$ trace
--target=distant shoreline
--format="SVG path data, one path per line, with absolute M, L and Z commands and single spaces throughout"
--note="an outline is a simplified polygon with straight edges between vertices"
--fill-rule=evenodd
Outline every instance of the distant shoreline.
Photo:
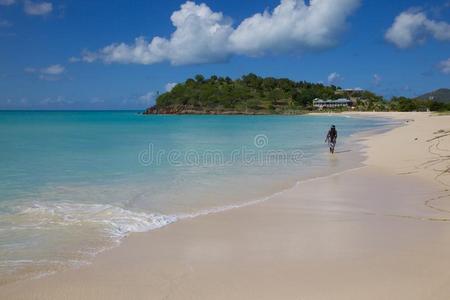
M 297 110 L 287 111 L 289 110 L 277 112 L 264 110 L 258 111 L 247 111 L 225 110 L 206 110 L 172 109 L 162 109 L 150 108 L 141 113 L 144 115 L 302 115 L 307 114 L 311 111 L 301 111 Z

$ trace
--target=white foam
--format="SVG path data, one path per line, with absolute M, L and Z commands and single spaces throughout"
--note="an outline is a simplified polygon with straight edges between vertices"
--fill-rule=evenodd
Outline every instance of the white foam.
M 33 203 L 30 207 L 25 207 L 20 210 L 19 215 L 25 215 L 31 223 L 15 224 L 17 229 L 21 227 L 28 228 L 32 226 L 39 226 L 42 228 L 46 226 L 66 226 L 88 224 L 98 224 L 104 226 L 105 230 L 115 237 L 122 237 L 132 232 L 143 232 L 161 227 L 176 221 L 176 216 L 131 211 L 120 207 L 107 204 L 91 204 L 63 202 L 65 203 Z
M 133 232 L 144 232 L 162 227 L 175 222 L 181 219 L 191 218 L 248 206 L 263 202 L 273 198 L 290 190 L 301 184 L 340 175 L 341 174 L 357 170 L 366 167 L 362 166 L 323 176 L 315 177 L 295 182 L 293 186 L 262 198 L 256 199 L 242 203 L 216 207 L 202 210 L 192 213 L 185 213 L 174 215 L 166 215 L 154 213 L 137 212 L 108 204 L 87 204 L 64 202 L 66 203 L 35 203 L 31 206 L 21 210 L 20 214 L 35 215 L 29 220 L 34 220 L 38 222 L 31 224 L 22 224 L 27 228 L 33 226 L 45 224 L 66 226 L 85 223 L 95 223 L 103 225 L 113 236 L 122 237 Z
M 95 204 L 64 202 L 60 203 L 44 202 L 35 202 L 31 203 L 25 203 L 15 208 L 14 212 L 0 215 L 0 223 L 3 227 L 2 235 L 6 234 L 14 238 L 9 243 L 3 244 L 0 253 L 3 257 L 0 260 L 0 276 L 17 273 L 17 274 L 31 266 L 37 271 L 27 275 L 21 274 L 25 278 L 36 278 L 47 275 L 66 267 L 76 268 L 88 263 L 90 257 L 94 256 L 120 243 L 122 238 L 133 232 L 143 232 L 162 227 L 177 220 L 177 216 L 132 211 L 117 206 L 106 204 Z M 56 258 L 60 256 L 61 260 L 54 260 L 50 257 L 33 259 L 31 252 L 22 253 L 29 247 L 28 243 L 36 242 L 35 237 L 39 240 L 40 246 L 45 246 L 41 242 L 45 242 L 47 235 L 50 239 L 56 231 L 68 238 L 75 237 L 72 232 L 77 235 L 81 233 L 80 239 L 86 238 L 90 239 L 90 246 L 80 245 L 80 249 L 69 249 L 70 254 L 64 252 L 68 249 L 52 249 L 51 253 L 57 253 Z M 94 242 L 87 236 L 92 228 L 96 230 L 100 243 Z M 112 243 L 104 243 L 100 241 L 106 238 Z M 16 256 L 15 249 L 20 250 Z M 81 259 L 71 259 L 77 256 Z M 10 239 L 5 236 L 5 241 Z
M 265 197 L 242 203 L 201 210 L 194 213 L 173 215 L 167 215 L 132 211 L 120 207 L 107 204 L 93 204 L 65 202 L 61 203 L 35 203 L 23 207 L 14 215 L 20 217 L 14 225 L 15 229 L 28 229 L 33 228 L 40 230 L 60 228 L 62 229 L 66 226 L 80 226 L 92 224 L 98 224 L 104 231 L 105 235 L 118 245 L 123 238 L 133 232 L 144 232 L 162 227 L 182 219 L 193 218 L 205 215 L 223 212 L 264 202 L 295 188 L 301 184 L 334 176 L 359 169 L 364 167 L 359 167 L 328 175 L 299 181 L 291 187 Z M 89 263 L 89 260 L 75 260 L 61 261 L 24 259 L 20 260 L 13 260 L 0 261 L 0 269 L 13 271 L 29 265 L 40 266 L 49 266 L 53 269 L 57 270 L 64 266 L 72 268 L 76 268 Z M 114 244 L 107 247 L 76 251 L 86 259 L 96 255 L 114 246 Z M 33 275 L 32 278 L 37 278 L 54 273 L 54 270 L 49 270 L 45 267 L 45 271 Z

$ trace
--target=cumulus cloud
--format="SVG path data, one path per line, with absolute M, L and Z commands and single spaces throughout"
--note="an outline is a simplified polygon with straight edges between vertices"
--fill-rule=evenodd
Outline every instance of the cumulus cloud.
M 7 6 L 14 4 L 16 1 L 14 0 L 0 0 L 0 5 Z
M 446 74 L 450 74 L 450 58 L 446 60 L 445 60 L 441 62 L 440 61 L 439 67 L 442 73 Z
M 53 8 L 53 7 L 52 3 L 48 2 L 33 2 L 29 0 L 24 1 L 24 10 L 26 14 L 31 15 L 46 15 L 52 12 Z
M 387 31 L 385 35 L 386 40 L 392 43 L 399 48 L 408 48 L 416 44 L 424 42 L 427 38 L 432 37 L 437 40 L 444 41 L 450 41 L 450 24 L 443 21 L 437 21 L 429 19 L 423 11 L 407 10 L 396 17 L 394 22 L 390 28 Z
M 150 40 L 140 37 L 136 38 L 132 44 L 120 43 L 115 43 L 94 52 L 85 51 L 81 56 L 80 61 L 91 62 L 99 60 L 108 63 L 123 63 L 152 64 L 167 61 L 174 65 L 211 63 L 226 61 L 231 56 L 236 54 L 251 55 L 262 55 L 268 53 L 300 53 L 308 51 L 324 49 L 336 46 L 340 35 L 347 26 L 347 19 L 358 7 L 360 0 L 310 0 L 308 5 L 304 0 L 281 0 L 280 4 L 271 12 L 267 11 L 252 16 L 243 20 L 235 29 L 232 25 L 232 20 L 219 12 L 214 12 L 205 3 L 199 4 L 189 1 L 181 5 L 180 9 L 172 14 L 171 20 L 175 30 L 169 38 L 156 36 Z
M 168 83 L 165 85 L 165 89 L 168 93 L 169 92 L 178 84 L 176 83 Z
M 334 73 L 329 74 L 328 78 L 328 82 L 331 84 L 337 84 L 343 81 L 343 77 L 338 73 L 336 72 L 332 72 Z
M 289 52 L 294 51 L 299 52 L 317 49 L 323 49 L 335 46 L 338 42 L 339 35 L 347 26 L 346 20 L 356 9 L 359 5 L 359 1 L 351 0 L 341 0 L 337 1 L 323 0 L 312 0 L 308 6 L 304 1 L 292 0 L 282 0 L 279 6 L 276 7 L 272 13 L 266 11 L 261 14 L 256 14 L 242 21 L 230 37 L 231 46 L 236 52 L 253 55 L 259 55 L 268 52 Z
M 180 10 L 173 13 L 171 17 L 172 24 L 177 28 L 172 34 L 170 39 L 155 37 L 149 42 L 143 37 L 136 38 L 133 44 L 129 45 L 124 43 L 113 44 L 106 47 L 95 53 L 85 51 L 82 56 L 83 61 L 90 62 L 100 59 L 107 63 L 126 63 L 149 64 L 165 61 L 169 61 L 174 65 L 207 63 L 213 61 L 222 61 L 227 59 L 229 52 L 226 46 L 226 42 L 232 31 L 231 22 L 220 13 L 213 12 L 207 5 L 203 4 L 198 5 L 189 1 L 182 5 Z

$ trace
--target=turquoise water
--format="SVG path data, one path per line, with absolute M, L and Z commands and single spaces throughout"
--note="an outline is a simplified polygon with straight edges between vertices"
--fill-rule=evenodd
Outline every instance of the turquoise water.
M 350 118 L 329 116 L 145 116 L 132 112 L 23 112 L 0 112 L 0 283 L 51 272 L 70 266 L 77 266 L 88 262 L 91 256 L 118 243 L 120 239 L 130 233 L 151 230 L 185 218 L 260 199 L 291 186 L 298 180 L 330 173 L 346 167 L 339 159 L 330 160 L 324 140 L 329 124 L 336 124 L 339 134 L 338 151 L 354 151 L 353 146 L 346 142 L 351 134 L 385 125 L 384 120 Z

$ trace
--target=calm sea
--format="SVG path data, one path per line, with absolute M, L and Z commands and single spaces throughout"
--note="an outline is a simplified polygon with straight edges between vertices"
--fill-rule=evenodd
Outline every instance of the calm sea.
M 92 255 L 119 243 L 122 238 L 130 233 L 151 230 L 179 220 L 256 201 L 293 185 L 299 180 L 327 174 L 349 167 L 348 161 L 339 158 L 342 153 L 353 153 L 356 165 L 358 154 L 354 144 L 348 141 L 352 134 L 385 125 L 387 121 L 333 116 L 144 116 L 134 112 L 12 112 L 0 112 L 0 284 L 14 280 L 51 273 L 69 266 L 78 266 L 89 262 Z M 331 159 L 323 140 L 330 124 L 335 124 L 339 133 L 337 156 Z

